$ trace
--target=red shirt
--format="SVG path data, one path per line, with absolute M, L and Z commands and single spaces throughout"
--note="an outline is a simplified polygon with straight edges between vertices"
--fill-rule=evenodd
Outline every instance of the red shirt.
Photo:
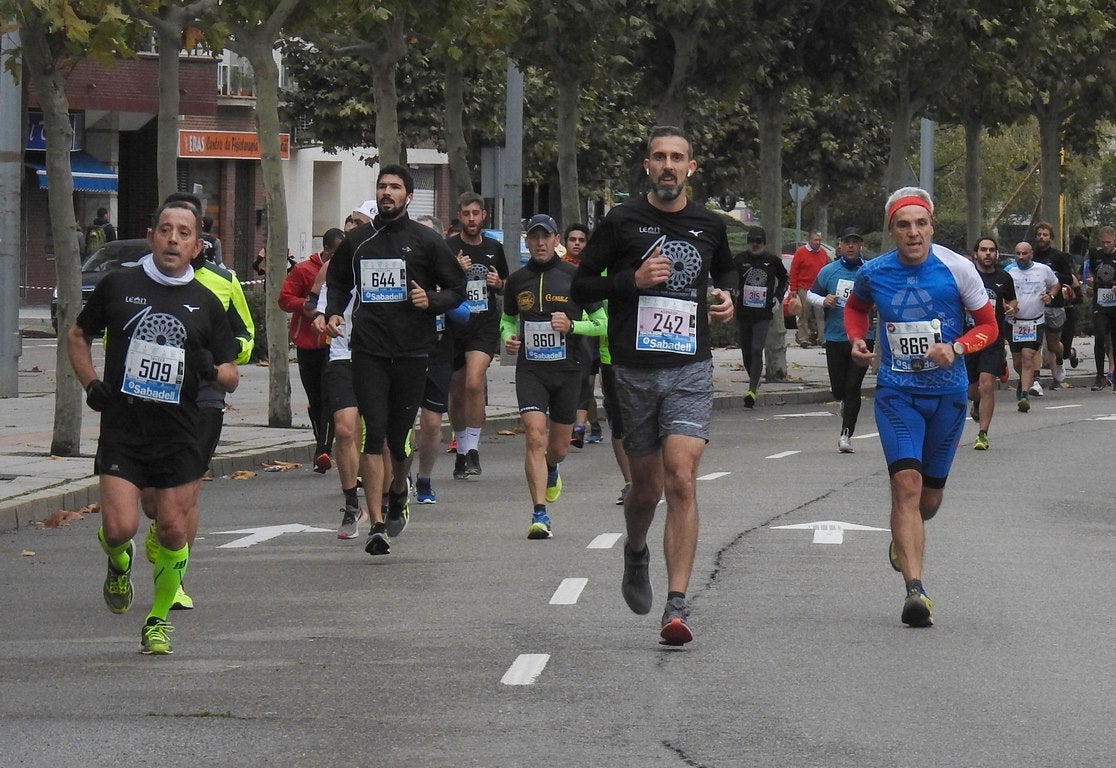
M 789 289 L 792 294 L 799 289 L 808 290 L 813 286 L 819 272 L 829 261 L 828 256 L 824 248 L 819 247 L 818 251 L 812 251 L 805 245 L 801 245 L 794 253 L 789 273 Z
M 315 349 L 328 346 L 328 339 L 314 330 L 311 319 L 306 316 L 303 311 L 304 304 L 316 277 L 323 263 L 319 254 L 314 253 L 307 260 L 297 264 L 289 271 L 281 287 L 278 303 L 281 309 L 292 314 L 289 330 L 289 339 L 298 349 Z

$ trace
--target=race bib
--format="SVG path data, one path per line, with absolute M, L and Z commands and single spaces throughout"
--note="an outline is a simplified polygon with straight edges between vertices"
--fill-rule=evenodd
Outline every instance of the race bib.
M 445 314 L 440 314 L 435 317 L 435 329 L 437 334 L 441 335 L 446 329 L 446 321 Z
M 466 283 L 466 304 L 471 314 L 482 313 L 487 311 L 489 307 L 487 284 L 485 279 L 469 280 Z
M 161 345 L 153 342 L 134 339 L 130 342 L 125 362 L 125 371 L 121 389 L 122 393 L 142 399 L 164 403 L 179 404 L 185 367 L 185 350 L 181 348 Z
M 407 301 L 408 295 L 408 285 L 406 267 L 403 259 L 361 259 L 360 264 L 361 289 L 360 293 L 361 303 L 386 303 Z
M 886 324 L 886 330 L 892 361 L 891 367 L 894 372 L 918 372 L 936 369 L 938 365 L 924 356 L 933 345 L 941 342 L 941 322 L 937 319 L 927 321 L 891 322 Z
M 637 351 L 658 351 L 689 355 L 695 355 L 697 350 L 696 333 L 698 303 L 694 301 L 654 296 L 640 296 L 638 302 L 635 347 Z
M 1016 319 L 1012 324 L 1012 341 L 1017 343 L 1028 342 L 1034 342 L 1038 340 L 1038 334 L 1037 332 L 1038 324 L 1036 320 L 1024 320 Z
M 837 307 L 844 307 L 852 290 L 854 285 L 854 281 L 846 279 L 838 279 L 835 292 Z
M 566 335 L 554 329 L 549 321 L 523 321 L 523 341 L 525 358 L 530 361 L 558 361 L 566 359 Z
M 1105 288 L 1098 288 L 1096 292 L 1097 305 L 1101 307 L 1116 307 L 1116 288 L 1110 287 Z
M 741 290 L 742 306 L 749 308 L 756 308 L 761 309 L 765 307 L 767 295 L 767 286 L 743 286 Z

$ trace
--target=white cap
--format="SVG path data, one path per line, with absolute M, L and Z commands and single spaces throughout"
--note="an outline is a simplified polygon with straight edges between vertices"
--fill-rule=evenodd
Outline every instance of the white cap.
M 378 207 L 375 200 L 366 200 L 358 207 L 354 209 L 354 211 L 362 214 L 370 219 L 374 219 L 378 212 Z

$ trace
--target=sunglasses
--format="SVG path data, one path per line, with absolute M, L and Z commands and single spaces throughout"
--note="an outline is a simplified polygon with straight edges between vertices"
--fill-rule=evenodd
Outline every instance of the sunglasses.
M 765 242 L 763 239 L 755 238 L 750 238 L 746 241 L 750 244 L 761 244 Z

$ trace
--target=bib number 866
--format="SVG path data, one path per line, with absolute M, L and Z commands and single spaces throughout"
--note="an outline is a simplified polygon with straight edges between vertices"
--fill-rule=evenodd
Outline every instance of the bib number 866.
M 915 337 L 901 337 L 899 340 L 899 353 L 903 355 L 924 355 L 928 352 L 930 345 L 930 339 L 924 336 L 919 336 Z

